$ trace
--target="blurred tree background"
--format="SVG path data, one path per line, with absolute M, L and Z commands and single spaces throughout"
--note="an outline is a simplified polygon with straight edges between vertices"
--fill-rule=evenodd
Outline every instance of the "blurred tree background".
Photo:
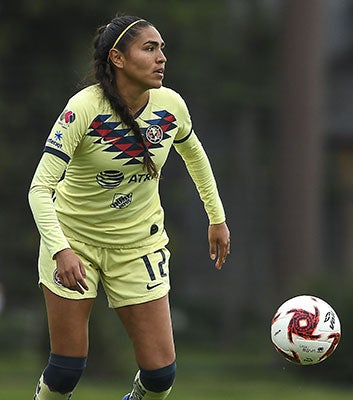
M 350 382 L 353 374 L 347 367 L 353 344 L 353 334 L 349 330 L 352 305 L 353 242 L 352 159 L 353 139 L 352 87 L 353 81 L 353 0 L 212 0 L 177 1 L 145 0 L 95 1 L 62 0 L 54 5 L 46 0 L 3 0 L 0 5 L 0 116 L 1 120 L 0 175 L 1 201 L 0 279 L 4 302 L 0 302 L 0 353 L 20 352 L 30 348 L 46 356 L 48 344 L 42 296 L 36 285 L 38 236 L 27 202 L 27 191 L 49 130 L 70 96 L 79 90 L 91 67 L 91 43 L 96 27 L 109 22 L 117 12 L 138 15 L 151 21 L 161 33 L 166 43 L 167 72 L 164 84 L 180 92 L 189 106 L 195 128 L 211 160 L 227 213 L 228 224 L 232 232 L 232 254 L 221 272 L 216 271 L 208 258 L 207 219 L 201 203 L 180 159 L 173 151 L 163 172 L 161 189 L 172 253 L 171 267 L 173 316 L 177 342 L 186 346 L 206 346 L 223 351 L 238 350 L 265 353 L 266 365 L 276 366 L 279 361 L 270 344 L 269 329 L 271 317 L 278 305 L 288 298 L 303 293 L 315 294 L 332 304 L 341 318 L 344 333 L 340 349 L 317 373 Z M 91 326 L 93 369 L 106 374 L 124 373 L 130 354 L 125 351 L 125 337 L 117 320 L 106 308 L 104 296 L 100 296 L 93 313 Z M 116 352 L 114 364 L 105 363 Z

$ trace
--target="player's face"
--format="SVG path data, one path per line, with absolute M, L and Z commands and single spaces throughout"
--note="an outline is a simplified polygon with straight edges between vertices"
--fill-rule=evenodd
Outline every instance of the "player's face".
M 129 83 L 135 86 L 140 86 L 143 91 L 151 88 L 158 88 L 162 86 L 162 81 L 164 77 L 165 65 L 167 60 L 163 52 L 164 43 L 158 31 L 153 26 L 149 26 L 140 30 L 140 34 L 132 41 L 122 57 L 123 62 L 120 71 L 121 76 L 125 79 L 125 84 Z

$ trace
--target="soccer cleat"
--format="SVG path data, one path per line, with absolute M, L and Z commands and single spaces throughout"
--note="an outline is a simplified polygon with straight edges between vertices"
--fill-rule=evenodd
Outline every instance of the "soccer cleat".
M 129 395 L 131 394 L 126 394 L 123 398 L 122 400 L 129 400 Z

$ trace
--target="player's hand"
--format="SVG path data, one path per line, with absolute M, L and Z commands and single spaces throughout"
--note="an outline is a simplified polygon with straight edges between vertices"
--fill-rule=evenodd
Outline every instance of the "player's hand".
M 224 223 L 218 224 L 210 225 L 208 229 L 209 251 L 210 257 L 212 260 L 216 260 L 215 266 L 217 269 L 221 269 L 226 260 L 228 254 L 230 254 L 230 232 L 225 222 Z
M 62 285 L 67 288 L 74 291 L 84 294 L 84 290 L 88 290 L 88 286 L 85 279 L 86 277 L 86 272 L 82 262 L 80 258 L 76 255 L 72 249 L 68 248 L 58 252 L 54 257 L 56 261 L 57 265 L 57 277 Z

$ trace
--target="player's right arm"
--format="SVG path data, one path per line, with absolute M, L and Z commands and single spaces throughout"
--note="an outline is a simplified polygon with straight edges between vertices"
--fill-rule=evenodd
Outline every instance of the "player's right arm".
M 44 152 L 34 175 L 30 188 L 28 196 L 31 209 L 39 232 L 43 241 L 53 258 L 55 254 L 62 250 L 70 247 L 69 242 L 62 231 L 55 209 L 53 199 L 55 193 L 55 189 L 61 177 L 64 173 L 66 168 L 66 163 L 59 158 L 51 154 Z
M 69 242 L 63 232 L 55 210 L 54 201 L 55 191 L 66 170 L 72 156 L 86 130 L 87 124 L 87 114 L 84 106 L 76 97 L 70 100 L 65 109 L 54 125 L 47 139 L 43 154 L 35 172 L 28 195 L 30 205 L 39 233 L 44 244 L 57 264 L 59 278 L 64 286 L 82 293 L 87 287 L 85 280 L 85 272 L 81 261 L 77 255 L 71 250 Z
M 57 275 L 63 285 L 68 288 L 83 293 L 88 287 L 85 278 L 86 274 L 82 262 L 78 256 L 73 252 L 67 239 L 62 231 L 54 206 L 53 199 L 55 188 L 66 168 L 66 164 L 61 160 L 52 154 L 44 153 L 39 163 L 32 182 L 29 192 L 29 202 L 37 226 L 44 244 L 46 245 L 57 265 Z

